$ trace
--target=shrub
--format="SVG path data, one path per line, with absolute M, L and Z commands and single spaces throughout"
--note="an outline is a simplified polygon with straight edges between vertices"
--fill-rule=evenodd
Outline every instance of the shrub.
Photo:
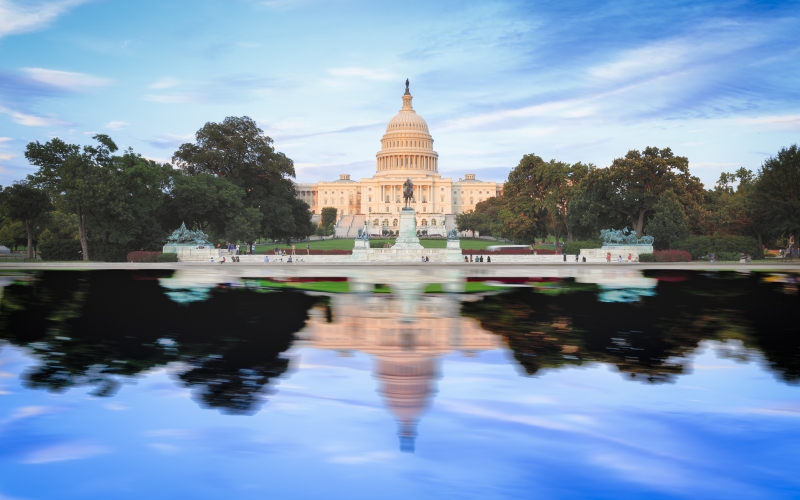
M 162 253 L 157 255 L 156 256 L 156 262 L 161 262 L 159 263 L 167 262 L 165 263 L 174 262 L 178 262 L 178 254 L 176 253 Z
M 46 242 L 42 243 L 38 246 L 42 260 L 50 261 L 77 261 L 82 260 L 82 249 L 79 241 L 72 239 L 52 239 Z
M 655 262 L 655 255 L 652 253 L 640 253 L 638 257 L 639 262 Z
M 530 255 L 534 252 L 527 248 L 515 248 L 513 249 L 509 249 L 495 250 L 491 251 L 483 249 L 462 249 L 462 255 Z M 538 254 L 542 255 L 545 251 L 537 250 Z M 555 253 L 554 251 L 550 251 L 551 253 Z
M 352 250 L 342 249 L 333 249 L 329 250 L 311 249 L 309 253 L 304 247 L 296 247 L 295 253 L 300 256 L 305 255 L 352 255 Z M 279 248 L 279 251 L 284 251 L 287 255 L 291 255 L 291 247 L 287 248 Z M 269 255 L 274 255 L 274 249 L 271 249 L 263 253 Z
M 602 247 L 602 241 L 598 240 L 575 240 L 575 241 L 564 243 L 562 251 L 567 253 L 569 255 L 573 255 L 578 254 L 581 249 L 593 249 Z
M 664 250 L 660 251 L 654 251 L 654 258 L 655 262 L 689 262 L 693 259 L 690 253 L 684 250 Z M 641 255 L 640 260 L 641 262 Z
M 152 263 L 157 262 L 157 258 L 162 252 L 138 251 L 134 251 L 127 254 L 126 262 L 143 263 Z
M 112 243 L 102 242 L 93 242 L 89 241 L 89 253 L 91 261 L 100 262 L 125 262 L 130 261 L 126 259 L 127 249 L 120 245 Z
M 751 255 L 753 259 L 763 259 L 763 251 L 759 246 L 756 238 L 743 236 L 693 236 L 680 241 L 676 246 L 689 252 L 694 259 L 707 259 L 709 253 L 713 253 L 718 256 L 728 253 L 735 253 L 737 256 L 734 260 L 738 260 L 739 253 L 745 253 Z

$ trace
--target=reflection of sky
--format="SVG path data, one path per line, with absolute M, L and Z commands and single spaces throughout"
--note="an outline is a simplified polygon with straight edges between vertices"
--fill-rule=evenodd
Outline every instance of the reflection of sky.
M 32 363 L 21 350 L 5 347 L 0 355 L 0 403 L 0 498 L 44 499 L 49 498 L 389 498 L 786 498 L 800 495 L 797 422 L 800 415 L 799 388 L 779 383 L 756 363 L 742 364 L 718 357 L 707 343 L 688 374 L 674 384 L 651 385 L 628 381 L 605 366 L 549 371 L 536 378 L 521 377 L 506 351 L 488 351 L 469 359 L 455 354 L 445 356 L 435 398 L 419 424 L 415 455 L 399 452 L 396 425 L 377 391 L 370 356 L 359 353 L 345 359 L 332 352 L 297 346 L 289 352 L 293 368 L 261 411 L 252 417 L 228 416 L 199 407 L 165 370 L 154 371 L 123 387 L 114 398 L 94 398 L 79 388 L 60 395 L 22 389 L 18 376 Z

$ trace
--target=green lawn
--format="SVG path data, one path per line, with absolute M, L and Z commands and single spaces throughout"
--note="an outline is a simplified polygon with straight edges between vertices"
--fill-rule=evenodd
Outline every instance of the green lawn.
M 297 251 L 300 252 L 306 248 L 306 244 L 310 245 L 311 249 L 328 250 L 352 250 L 354 246 L 354 240 L 338 238 L 338 239 L 317 240 L 306 243 L 295 243 Z M 504 243 L 487 240 L 473 239 L 461 239 L 461 249 L 480 250 L 492 245 L 504 244 Z M 420 242 L 424 248 L 446 248 L 446 241 L 445 237 L 440 239 L 421 239 Z M 381 248 L 387 243 L 393 246 L 395 239 L 371 239 L 369 245 L 373 248 Z M 272 250 L 277 246 L 281 249 L 288 247 L 282 244 L 272 244 L 270 245 L 256 245 L 256 252 L 261 254 Z

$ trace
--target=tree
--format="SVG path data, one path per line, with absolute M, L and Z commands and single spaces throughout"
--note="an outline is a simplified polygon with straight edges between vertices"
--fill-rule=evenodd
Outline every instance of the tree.
M 672 190 L 667 190 L 653 208 L 655 214 L 647 225 L 647 234 L 654 237 L 654 246 L 658 249 L 665 249 L 674 248 L 674 244 L 681 240 L 689 235 L 688 224 L 688 220 L 679 199 Z
M 593 206 L 604 213 L 600 216 L 610 219 L 620 215 L 631 225 L 638 236 L 642 235 L 645 222 L 654 212 L 654 208 L 666 190 L 671 189 L 678 197 L 689 219 L 690 228 L 699 228 L 705 215 L 701 205 L 703 198 L 703 187 L 698 178 L 690 175 L 687 158 L 674 155 L 670 148 L 661 149 L 649 146 L 644 151 L 630 150 L 624 158 L 618 158 L 606 169 L 596 169 L 586 178 L 587 186 L 585 194 L 593 199 L 587 205 Z
M 309 205 L 297 199 L 295 187 L 291 180 L 296 175 L 292 160 L 272 147 L 272 139 L 265 135 L 253 119 L 246 117 L 226 117 L 222 123 L 207 122 L 196 134 L 196 144 L 184 143 L 172 157 L 177 166 L 189 175 L 212 174 L 244 189 L 245 193 L 242 203 L 246 208 L 257 208 L 261 213 L 261 235 L 275 239 L 301 238 L 307 236 L 311 230 Z
M 68 144 L 57 138 L 40 145 L 38 141 L 27 144 L 25 155 L 31 164 L 39 167 L 38 171 L 28 178 L 33 184 L 42 186 L 54 196 L 61 196 L 77 215 L 80 240 L 84 262 L 89 260 L 87 221 L 92 211 L 99 211 L 103 209 L 104 188 L 107 184 L 108 168 L 112 161 L 112 154 L 118 148 L 107 135 L 99 134 L 92 137 L 99 142 L 99 146 L 84 146 L 82 151 L 79 145 Z
M 535 241 L 536 237 L 547 237 L 546 221 L 547 213 L 543 202 L 544 196 L 543 187 L 539 181 L 538 171 L 545 162 L 538 156 L 529 153 L 523 157 L 518 165 L 510 173 L 504 188 L 505 205 L 500 214 L 506 236 L 518 243 Z
M 788 148 L 782 148 L 775 157 L 771 157 L 765 161 L 759 171 L 759 177 L 755 189 L 755 196 L 765 228 L 777 234 L 793 233 L 797 235 L 800 230 L 800 212 L 797 207 L 800 202 L 800 151 L 796 144 Z
M 170 204 L 179 221 L 186 222 L 190 228 L 201 230 L 211 235 L 211 240 L 225 236 L 227 223 L 232 220 L 244 209 L 243 201 L 245 190 L 223 179 L 210 174 L 187 175 L 177 170 L 173 177 Z
M 326 226 L 335 225 L 337 214 L 337 208 L 333 207 L 323 207 L 321 210 L 320 226 Z
M 474 237 L 474 232 L 476 231 L 485 236 L 502 236 L 502 226 L 499 221 L 500 212 L 504 205 L 502 197 L 491 197 L 477 204 L 475 210 L 469 213 L 456 214 L 456 226 L 461 231 L 472 231 Z
M 252 208 L 246 208 L 227 223 L 225 235 L 227 240 L 235 242 L 239 241 L 243 241 L 250 245 L 255 242 L 258 237 L 261 228 L 260 223 L 261 214 L 258 209 Z
M 28 182 L 21 182 L 5 188 L 2 192 L 2 203 L 4 211 L 10 219 L 20 222 L 24 225 L 27 236 L 27 259 L 33 259 L 33 248 L 37 222 L 41 222 L 43 216 L 52 210 L 52 203 L 47 193 Z

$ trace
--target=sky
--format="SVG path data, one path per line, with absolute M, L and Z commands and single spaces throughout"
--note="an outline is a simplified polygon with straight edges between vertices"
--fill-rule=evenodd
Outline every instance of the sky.
M 455 179 L 474 172 L 480 180 L 503 181 L 524 154 L 605 167 L 629 150 L 657 146 L 689 158 L 691 171 L 710 188 L 722 172 L 744 167 L 756 171 L 766 159 L 800 138 L 800 1 L 753 2 L 739 1 L 459 1 L 257 0 L 127 1 L 117 0 L 0 0 L 0 184 L 7 185 L 35 171 L 23 156 L 27 143 L 58 137 L 70 143 L 90 144 L 95 133 L 109 134 L 119 146 L 164 162 L 206 122 L 219 122 L 227 116 L 250 116 L 274 142 L 274 146 L 294 160 L 298 182 L 334 180 L 344 172 L 355 178 L 371 177 L 386 123 L 400 110 L 405 78 L 409 78 L 416 111 L 427 121 L 440 159 L 440 173 Z

